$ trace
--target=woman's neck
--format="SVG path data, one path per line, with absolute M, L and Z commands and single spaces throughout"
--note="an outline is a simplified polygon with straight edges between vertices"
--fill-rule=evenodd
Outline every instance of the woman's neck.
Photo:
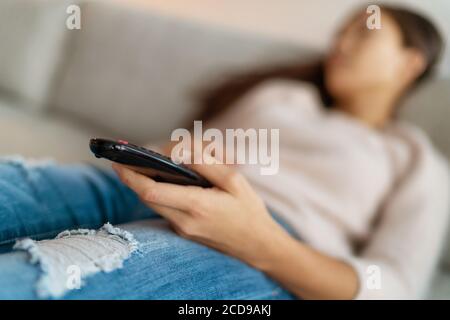
M 338 100 L 336 107 L 339 110 L 347 113 L 371 127 L 378 128 L 384 127 L 388 123 L 392 116 L 397 99 L 396 95 L 380 94 L 380 92 L 366 92 L 343 99 Z

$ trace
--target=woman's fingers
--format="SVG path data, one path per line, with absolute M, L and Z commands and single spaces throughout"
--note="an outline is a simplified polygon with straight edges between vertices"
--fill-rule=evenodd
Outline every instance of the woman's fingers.
M 216 159 L 206 154 L 203 154 L 203 164 L 194 164 L 188 165 L 193 169 L 201 175 L 210 181 L 213 185 L 218 187 L 230 193 L 236 195 L 243 194 L 252 194 L 253 190 L 247 180 L 239 173 L 233 168 L 224 164 L 220 162 Z
M 149 207 L 159 214 L 171 223 L 176 225 L 180 224 L 184 221 L 186 214 L 180 210 L 155 204 L 149 203 L 148 206 Z
M 202 188 L 193 186 L 183 186 L 167 183 L 157 182 L 148 177 L 136 172 L 121 165 L 115 164 L 113 166 L 122 181 L 138 194 L 141 199 L 146 202 L 177 209 L 183 211 L 188 211 L 192 210 L 195 204 L 203 202 L 204 197 Z

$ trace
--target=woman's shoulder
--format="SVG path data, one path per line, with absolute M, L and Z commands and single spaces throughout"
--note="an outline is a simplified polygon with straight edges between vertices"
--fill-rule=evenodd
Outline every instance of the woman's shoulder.
M 279 106 L 298 107 L 315 113 L 322 110 L 322 105 L 318 89 L 312 84 L 307 82 L 280 78 L 274 78 L 262 82 L 250 90 L 243 98 L 246 104 L 258 106 Z
M 279 95 L 290 94 L 317 95 L 318 93 L 316 86 L 310 82 L 298 80 L 283 78 L 272 78 L 261 82 L 257 85 L 251 90 L 250 94 L 275 94 Z

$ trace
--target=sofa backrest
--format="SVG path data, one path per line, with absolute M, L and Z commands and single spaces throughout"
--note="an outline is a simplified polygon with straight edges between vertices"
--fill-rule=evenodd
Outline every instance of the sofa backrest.
M 303 59 L 313 50 L 303 50 L 295 46 L 268 39 L 247 35 L 236 34 L 175 18 L 157 15 L 145 8 L 133 6 L 122 2 L 107 1 L 89 1 L 82 6 L 82 28 L 73 33 L 68 57 L 65 64 L 65 69 L 52 98 L 52 107 L 107 130 L 117 137 L 129 139 L 138 143 L 160 138 L 167 138 L 172 129 L 179 126 L 192 114 L 194 106 L 191 94 L 208 83 L 214 78 L 232 70 L 239 70 L 259 64 L 294 58 Z
M 437 79 L 428 83 L 421 87 L 408 98 L 400 110 L 400 114 L 401 118 L 417 124 L 424 129 L 441 152 L 450 160 L 450 128 L 449 124 L 450 114 L 450 79 Z
M 69 3 L 74 4 L 77 0 L 42 0 L 38 1 L 22 0 L 0 0 L 0 91 L 3 97 L 10 96 L 14 99 L 18 99 L 29 108 L 41 108 L 45 107 L 56 74 L 62 61 L 68 31 L 65 26 L 66 10 Z

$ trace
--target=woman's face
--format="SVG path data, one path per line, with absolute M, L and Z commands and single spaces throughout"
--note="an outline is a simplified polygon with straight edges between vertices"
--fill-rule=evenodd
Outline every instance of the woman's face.
M 370 30 L 366 25 L 367 14 L 360 14 L 350 21 L 338 35 L 326 62 L 325 69 L 325 80 L 327 88 L 334 98 L 346 98 L 357 92 L 374 89 L 395 88 L 405 79 L 404 69 L 407 62 L 404 55 L 406 49 L 402 42 L 402 36 L 401 31 L 395 20 L 386 13 L 382 13 L 382 28 Z

